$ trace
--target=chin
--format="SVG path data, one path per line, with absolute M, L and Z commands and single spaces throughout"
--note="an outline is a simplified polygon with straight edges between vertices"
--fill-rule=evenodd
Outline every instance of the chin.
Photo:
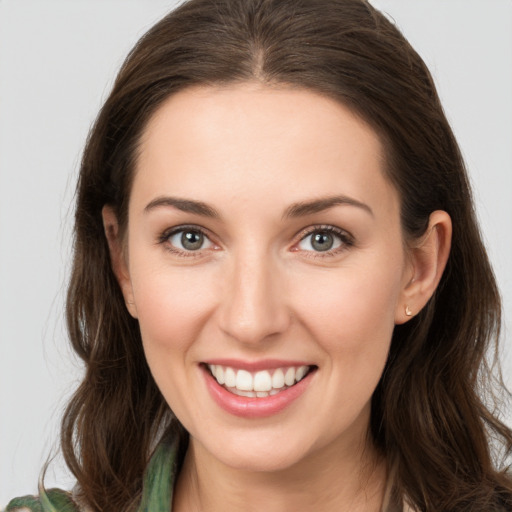
M 264 472 L 266 473 L 284 471 L 300 463 L 304 458 L 305 454 L 280 452 L 264 453 L 246 452 L 247 453 L 239 454 L 241 453 L 226 454 L 223 461 L 226 465 L 234 469 L 249 472 Z
M 269 436 L 262 430 L 258 430 L 247 436 L 232 436 L 220 442 L 210 443 L 203 445 L 213 457 L 223 464 L 234 469 L 252 472 L 274 472 L 288 469 L 307 459 L 309 454 L 309 444 L 308 440 L 292 439 L 289 435 L 284 438 L 282 436 L 276 437 Z

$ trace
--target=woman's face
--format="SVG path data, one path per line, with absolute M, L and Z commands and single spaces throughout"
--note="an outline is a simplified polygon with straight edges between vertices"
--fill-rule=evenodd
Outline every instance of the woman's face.
M 403 292 L 412 276 L 401 232 L 398 194 L 384 175 L 383 147 L 374 131 L 339 103 L 310 91 L 247 84 L 220 88 L 191 88 L 170 97 L 152 118 L 143 137 L 130 200 L 126 248 L 126 266 L 120 279 L 129 310 L 139 321 L 147 362 L 164 398 L 190 434 L 196 450 L 232 467 L 260 470 L 282 469 L 326 453 L 345 456 L 362 447 L 369 421 L 371 396 L 379 380 L 386 361 L 394 325 L 405 320 Z

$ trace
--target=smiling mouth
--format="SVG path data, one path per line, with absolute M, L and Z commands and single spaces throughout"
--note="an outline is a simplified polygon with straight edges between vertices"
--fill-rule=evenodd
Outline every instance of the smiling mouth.
M 318 367 L 313 365 L 309 366 L 308 365 L 281 367 L 269 370 L 263 370 L 252 372 L 242 369 L 238 369 L 228 366 L 220 365 L 206 364 L 205 366 L 218 384 L 231 393 L 239 396 L 255 398 L 263 398 L 276 395 L 283 391 L 292 387 L 303 379 Z

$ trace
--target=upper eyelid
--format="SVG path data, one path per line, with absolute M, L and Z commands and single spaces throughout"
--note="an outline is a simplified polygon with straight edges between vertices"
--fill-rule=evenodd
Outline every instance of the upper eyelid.
M 323 230 L 335 232 L 341 235 L 346 235 L 352 238 L 352 235 L 346 230 L 333 225 L 325 224 L 315 224 L 302 228 L 298 231 L 294 237 L 295 238 L 299 236 L 306 236 L 314 232 Z M 194 224 L 184 224 L 165 229 L 161 234 L 168 236 L 175 233 L 189 229 L 199 231 L 204 234 L 207 235 L 212 232 L 206 228 L 202 226 Z
M 213 244 L 218 246 L 218 242 L 215 241 L 215 237 L 213 237 L 207 229 L 197 225 L 189 224 L 187 225 L 182 225 L 176 226 L 166 229 L 159 234 L 157 238 L 157 243 L 162 244 L 168 242 L 170 238 L 178 233 L 189 230 L 190 231 L 195 231 L 199 232 Z M 198 253 L 202 251 L 201 250 L 195 251 L 189 251 Z
M 173 245 L 170 241 L 171 237 L 181 232 L 194 231 L 201 233 L 213 246 L 216 246 L 217 244 L 208 233 L 208 230 L 200 226 L 194 225 L 179 225 L 165 230 L 157 237 L 157 245 L 161 245 L 165 247 L 165 250 L 170 252 L 182 258 L 200 258 L 204 256 L 204 252 L 212 248 L 210 247 L 204 249 L 192 250 L 182 249 Z
M 347 238 L 353 240 L 354 238 L 352 234 L 346 230 L 332 225 L 313 225 L 303 229 L 298 232 L 296 236 L 299 240 L 299 241 L 315 232 L 320 232 L 325 231 L 336 234 L 343 238 Z
M 187 225 L 181 225 L 166 229 L 162 232 L 161 237 L 163 238 L 167 238 L 177 233 L 188 230 L 193 231 L 197 231 L 201 233 L 205 236 L 211 239 L 210 231 L 198 225 L 189 224 Z

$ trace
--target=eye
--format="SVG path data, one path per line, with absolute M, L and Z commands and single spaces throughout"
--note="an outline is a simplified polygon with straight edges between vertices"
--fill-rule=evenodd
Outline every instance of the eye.
M 172 249 L 178 252 L 194 252 L 210 248 L 214 245 L 209 238 L 200 230 L 196 228 L 180 228 L 164 235 L 162 241 L 166 242 L 170 245 Z
M 337 249 L 341 249 L 353 245 L 353 242 L 351 238 L 347 233 L 332 226 L 328 226 L 324 227 L 319 227 L 309 231 L 300 241 L 297 246 L 299 250 L 312 252 L 327 253 L 337 252 Z

